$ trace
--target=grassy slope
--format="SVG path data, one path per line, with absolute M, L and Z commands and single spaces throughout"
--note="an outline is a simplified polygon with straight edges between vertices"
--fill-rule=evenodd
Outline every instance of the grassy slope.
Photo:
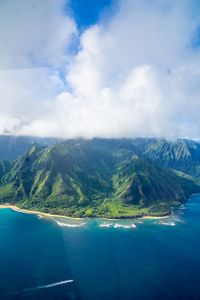
M 0 186 L 0 196 L 1 202 L 18 202 L 19 206 L 31 209 L 37 209 L 49 212 L 77 216 L 93 216 L 116 217 L 138 216 L 150 214 L 164 214 L 169 213 L 171 204 L 184 202 L 188 196 L 195 192 L 200 191 L 200 188 L 189 178 L 185 178 L 170 171 L 164 170 L 145 160 L 135 155 L 130 142 L 125 140 L 121 143 L 110 139 L 107 143 L 103 140 L 85 141 L 70 141 L 48 148 L 38 147 L 34 147 L 14 164 L 12 168 L 2 179 L 2 183 Z

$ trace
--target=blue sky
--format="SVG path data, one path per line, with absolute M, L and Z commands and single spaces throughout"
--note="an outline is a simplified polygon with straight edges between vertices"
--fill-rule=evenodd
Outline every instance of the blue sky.
M 114 5 L 115 5 L 115 0 L 71 0 L 70 2 L 70 6 L 72 10 L 72 13 L 79 27 L 83 29 L 84 28 L 94 24 L 98 22 L 99 21 L 99 17 L 108 10 Z

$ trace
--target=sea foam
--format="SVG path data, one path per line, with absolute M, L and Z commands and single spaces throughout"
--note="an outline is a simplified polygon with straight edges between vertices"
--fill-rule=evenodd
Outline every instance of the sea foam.
M 175 222 L 170 221 L 168 222 L 159 222 L 159 224 L 169 226 L 176 226 Z
M 99 225 L 101 227 L 109 227 L 113 226 L 113 223 L 104 223 Z
M 125 225 L 116 223 L 116 225 L 115 223 L 113 227 L 116 228 L 123 228 L 127 229 L 136 228 L 136 225 L 132 223 L 133 224 L 127 225 Z
M 124 225 L 119 223 L 103 223 L 98 226 L 100 227 L 104 228 L 102 227 L 109 228 L 109 227 L 116 228 L 123 228 L 127 229 L 136 228 L 136 225 L 132 223 L 133 224 L 128 225 Z
M 61 222 L 56 220 L 57 225 L 61 226 L 62 227 L 68 227 L 72 228 L 81 227 L 85 225 L 87 223 L 82 223 L 76 224 Z

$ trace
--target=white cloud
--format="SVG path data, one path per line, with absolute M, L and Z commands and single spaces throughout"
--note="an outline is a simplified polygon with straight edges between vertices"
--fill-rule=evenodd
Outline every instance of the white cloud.
M 0 39 L 1 43 L 0 52 L 0 68 L 2 69 L 25 68 L 39 66 L 46 64 L 49 65 L 58 65 L 66 61 L 66 55 L 70 40 L 75 33 L 76 35 L 76 26 L 73 20 L 64 14 L 63 9 L 65 2 L 64 0 L 28 0 L 21 0 L 17 1 L 9 0 L 1 0 L 0 7 Z
M 62 91 L 64 85 L 57 73 L 51 70 L 43 68 L 36 68 L 34 69 L 18 69 L 14 70 L 0 71 L 0 108 L 1 106 L 0 115 L 0 134 L 7 132 L 14 134 L 19 134 L 24 126 L 34 121 L 35 119 L 42 118 L 47 114 L 51 113 L 51 102 L 54 102 L 56 95 Z M 39 136 L 42 133 L 38 133 Z
M 7 0 L 2 0 L 0 4 L 0 102 L 1 111 L 0 118 L 0 133 L 9 132 L 14 134 L 18 133 L 24 125 L 42 117 L 49 112 L 49 106 L 59 92 L 61 92 L 65 85 L 59 74 L 60 69 L 66 66 L 71 56 L 69 52 L 69 48 L 72 40 L 77 34 L 76 24 L 72 18 L 64 14 L 63 7 L 66 4 L 64 0 L 47 0 L 43 1 L 39 0 L 21 0 L 17 1 Z
M 20 83 L 16 81 L 14 88 L 16 98 L 22 99 L 17 102 L 11 100 L 4 106 L 6 114 L 19 119 L 24 121 L 17 127 L 13 127 L 17 134 L 29 134 L 47 136 L 78 137 L 76 136 L 92 137 L 96 136 L 105 137 L 139 136 L 200 137 L 199 131 L 200 123 L 198 115 L 200 108 L 200 62 L 198 50 L 191 47 L 191 41 L 199 23 L 198 16 L 191 1 L 187 0 L 180 1 L 158 0 L 149 1 L 145 0 L 125 1 L 120 0 L 118 12 L 109 19 L 89 28 L 81 35 L 80 44 L 80 51 L 69 61 L 66 57 L 62 47 L 54 47 L 54 43 L 50 37 L 48 47 L 41 46 L 41 55 L 37 47 L 33 47 L 38 64 L 48 59 L 54 67 L 54 71 L 43 70 L 44 75 L 30 77 L 29 83 L 22 75 Z M 65 83 L 60 79 L 58 66 L 62 57 L 62 62 L 68 61 L 66 79 Z M 56 12 L 55 22 L 49 22 L 43 32 L 48 35 L 54 30 L 53 24 L 57 24 L 58 14 L 63 21 L 59 8 Z M 74 24 L 70 32 L 64 27 L 61 40 L 65 42 L 61 45 L 68 45 L 70 35 L 75 33 Z M 18 103 L 18 108 L 13 109 L 14 103 Z M 2 92 L 0 87 L 0 94 L 6 95 L 6 91 Z M 71 19 L 67 18 L 68 22 L 75 24 Z M 22 86 L 26 87 L 23 92 Z M 11 94 L 8 98 L 12 99 Z M 2 126 L 0 122 L 0 131 Z

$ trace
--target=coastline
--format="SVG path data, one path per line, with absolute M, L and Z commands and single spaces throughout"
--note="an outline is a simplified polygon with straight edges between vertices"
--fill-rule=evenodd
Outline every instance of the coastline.
M 145 220 L 152 219 L 163 219 L 168 218 L 171 214 L 170 212 L 170 214 L 162 216 L 144 216 L 140 218 L 143 219 L 147 219 Z
M 64 215 L 60 215 L 56 214 L 46 213 L 34 210 L 22 209 L 16 206 L 17 205 L 7 204 L 0 204 L 0 209 L 4 209 L 8 208 L 13 210 L 14 211 L 21 213 L 36 215 L 39 217 L 48 218 L 46 219 L 62 218 L 80 221 L 80 220 L 87 219 L 85 218 L 71 217 Z M 97 217 L 99 219 L 110 221 L 116 220 L 120 221 L 118 220 L 142 219 L 146 220 L 157 219 L 162 219 L 166 218 L 170 216 L 170 214 L 162 216 L 153 216 L 149 215 L 143 216 L 130 216 L 132 217 L 126 216 L 128 217 L 111 218 Z M 88 218 L 91 219 L 95 219 L 93 218 Z
M 21 213 L 36 215 L 40 217 L 46 218 L 49 219 L 60 218 L 64 218 L 74 220 L 80 220 L 84 219 L 82 218 L 69 217 L 64 215 L 60 215 L 48 213 L 46 213 L 34 210 L 22 209 L 18 207 L 15 205 L 4 204 L 0 204 L 0 209 L 4 209 L 8 208 L 13 210 L 14 211 Z
M 139 219 L 143 220 L 141 219 L 145 220 L 158 219 L 163 219 L 168 218 L 171 214 L 172 213 L 162 216 L 153 216 L 149 215 L 143 216 L 135 216 L 127 217 L 129 216 L 125 217 L 112 218 L 96 217 L 99 219 L 107 221 L 111 221 L 116 220 L 114 221 L 129 220 Z

